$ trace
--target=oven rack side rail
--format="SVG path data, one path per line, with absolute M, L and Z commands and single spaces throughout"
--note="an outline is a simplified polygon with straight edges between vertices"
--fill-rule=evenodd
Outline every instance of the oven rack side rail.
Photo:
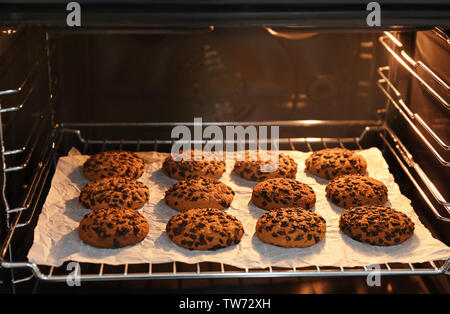
M 442 165 L 448 167 L 450 166 L 450 161 L 446 160 L 438 151 L 427 139 L 415 124 L 415 120 L 437 144 L 444 150 L 449 151 L 450 149 L 450 145 L 445 142 L 423 119 L 419 114 L 411 111 L 403 99 L 400 92 L 386 74 L 390 70 L 389 66 L 378 67 L 377 72 L 381 78 L 377 80 L 377 85 L 382 92 L 387 98 L 390 103 L 392 103 L 397 110 L 415 133 L 418 138 L 422 141 L 429 150 Z M 391 95 L 391 89 L 394 95 Z
M 425 63 L 420 60 L 416 61 L 406 52 L 402 43 L 389 31 L 385 31 L 383 36 L 380 36 L 378 39 L 382 46 L 393 58 L 401 66 L 416 80 L 424 87 L 426 91 L 440 103 L 440 105 L 450 111 L 450 104 L 447 99 L 450 92 L 450 84 L 428 67 Z M 445 94 L 445 96 L 441 95 L 438 91 L 427 83 L 427 81 L 415 70 L 421 68 L 427 76 L 441 87 Z M 393 45 L 393 47 L 388 44 L 388 39 Z M 435 33 L 440 28 L 434 28 Z
M 369 265 L 352 267 L 343 266 L 335 267 L 316 265 L 309 267 L 295 267 L 289 268 L 269 267 L 265 269 L 238 269 L 222 264 L 215 263 L 215 270 L 202 270 L 202 263 L 193 264 L 188 271 L 180 270 L 179 262 L 173 260 L 169 271 L 155 271 L 160 265 L 150 263 L 145 266 L 147 271 L 132 272 L 133 265 L 120 265 L 121 271 L 108 272 L 104 270 L 111 265 L 99 264 L 96 272 L 84 272 L 80 271 L 78 278 L 82 281 L 161 279 L 229 278 L 284 277 L 361 276 L 368 276 L 372 270 Z M 425 191 L 410 170 L 414 169 L 409 162 L 408 154 L 403 151 L 403 145 L 393 132 L 386 125 L 367 126 L 359 137 L 339 138 L 316 138 L 312 137 L 304 138 L 292 138 L 280 139 L 280 141 L 288 144 L 291 150 L 297 150 L 298 145 L 306 146 L 307 150 L 313 151 L 313 145 L 320 145 L 324 148 L 331 147 L 353 147 L 357 149 L 363 149 L 363 142 L 369 133 L 374 133 L 380 138 L 384 146 L 394 157 L 422 198 L 436 216 L 442 220 L 450 221 L 447 217 L 442 216 L 435 207 Z M 61 267 L 53 267 L 26 262 L 19 262 L 7 261 L 4 257 L 10 243 L 6 240 L 2 246 L 0 266 L 6 269 L 28 269 L 32 273 L 25 278 L 13 279 L 13 284 L 20 283 L 35 278 L 43 281 L 56 282 L 67 280 L 68 276 Z M 423 263 L 396 263 L 390 262 L 382 263 L 377 271 L 381 275 L 434 275 L 443 274 L 450 275 L 450 259 L 442 261 L 430 261 Z M 86 149 L 90 145 L 100 145 L 103 149 L 107 144 L 122 145 L 123 141 L 90 141 L 83 138 L 79 130 L 60 129 L 55 131 L 58 145 L 61 141 L 62 135 L 68 132 L 75 134 Z M 171 141 L 161 142 L 155 139 L 146 141 L 140 140 L 133 141 L 137 149 L 142 142 L 153 143 L 156 150 L 160 144 L 171 144 Z M 11 229 L 8 238 L 10 242 L 15 229 Z
M 431 154 L 439 164 L 445 167 L 450 167 L 450 161 L 446 158 L 450 149 L 450 144 L 443 139 L 422 117 L 419 113 L 412 111 L 405 100 L 399 89 L 391 78 L 391 66 L 380 66 L 377 70 L 379 78 L 376 82 L 378 88 L 387 99 L 386 106 L 393 108 L 406 123 L 406 127 L 410 129 L 414 137 L 418 139 Z M 450 83 L 436 73 L 428 66 L 420 60 L 416 60 L 407 53 L 403 44 L 396 36 L 394 32 L 385 31 L 383 35 L 377 38 L 381 45 L 392 59 L 396 65 L 405 70 L 410 77 L 419 82 L 426 93 L 436 100 L 437 104 L 450 111 L 450 105 L 448 101 L 450 90 Z M 450 201 L 445 198 L 434 185 L 432 181 L 415 161 L 413 156 L 403 144 L 398 144 L 398 148 L 401 154 L 404 155 L 407 166 L 413 169 L 420 179 L 427 187 L 435 201 L 450 215 Z M 435 35 L 449 43 L 448 39 L 437 26 L 433 31 Z M 434 81 L 436 87 L 432 87 L 428 82 Z M 443 220 L 440 216 L 436 215 L 438 219 Z M 417 71 L 420 67 L 422 74 Z
M 16 213 L 27 210 L 34 211 L 33 202 L 33 198 L 38 190 L 42 193 L 42 188 L 38 186 L 42 177 L 46 178 L 48 174 L 48 163 L 38 164 L 30 180 L 26 185 L 26 189 L 23 193 L 24 197 L 18 206 L 10 206 L 10 202 L 6 196 L 4 191 L 7 184 L 6 175 L 12 173 L 24 172 L 29 166 L 31 160 L 38 150 L 38 143 L 41 138 L 46 126 L 50 126 L 51 108 L 58 98 L 58 94 L 49 94 L 49 105 L 45 108 L 36 112 L 32 112 L 33 121 L 22 144 L 10 148 L 4 136 L 10 133 L 15 133 L 13 129 L 19 125 L 16 120 L 25 114 L 24 112 L 30 104 L 30 100 L 38 89 L 43 77 L 49 73 L 49 61 L 54 54 L 56 49 L 55 45 L 49 45 L 48 39 L 43 46 L 39 49 L 38 54 L 28 72 L 16 86 L 0 90 L 0 125 L 4 126 L 0 135 L 0 142 L 2 145 L 0 154 L 2 163 L 1 172 L 1 176 L 3 192 L 0 198 L 4 211 L 7 227 L 11 228 L 14 223 Z M 7 28 L 3 34 L 12 35 L 16 34 L 22 27 L 15 28 Z M 4 100 L 10 96 L 15 97 L 14 105 L 4 106 Z M 2 64 L 3 69 L 11 67 L 13 63 L 17 61 L 15 57 L 10 60 Z M 3 125 L 3 116 L 10 114 L 14 115 L 7 123 Z M 7 161 L 7 157 L 16 156 L 20 157 L 14 163 Z M 47 156 L 41 155 L 40 159 L 47 160 Z
M 403 99 L 401 94 L 385 73 L 385 72 L 389 71 L 389 66 L 381 67 L 377 70 L 380 77 L 377 82 L 378 87 L 386 97 L 389 103 L 390 102 L 407 124 L 407 125 L 414 133 L 417 139 L 419 139 L 438 161 L 442 165 L 446 167 L 450 167 L 450 161 L 445 160 L 435 147 L 427 138 L 420 129 L 416 126 L 415 121 L 426 131 L 428 135 L 438 143 L 439 143 L 442 148 L 448 150 L 448 145 L 444 143 L 441 139 L 418 114 L 411 111 Z M 434 199 L 450 214 L 450 202 L 442 195 L 422 169 L 415 161 L 413 156 L 408 150 L 391 131 L 392 136 L 398 144 L 398 148 L 405 157 L 405 160 L 408 166 L 414 169 L 419 176 L 421 180 L 432 194 Z M 437 215 L 438 219 L 443 220 L 447 220 L 441 217 Z

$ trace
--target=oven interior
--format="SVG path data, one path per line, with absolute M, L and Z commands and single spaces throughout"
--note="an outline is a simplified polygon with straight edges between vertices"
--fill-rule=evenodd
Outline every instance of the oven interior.
M 440 27 L 400 31 L 352 31 L 345 29 L 306 30 L 301 28 L 271 27 L 193 27 L 125 29 L 91 28 L 80 32 L 65 28 L 34 26 L 0 27 L 0 113 L 2 154 L 1 183 L 1 229 L 2 284 L 4 291 L 61 286 L 67 273 L 65 265 L 59 268 L 27 263 L 26 255 L 33 241 L 33 232 L 59 157 L 66 155 L 72 146 L 86 155 L 112 149 L 169 152 L 172 144 L 171 129 L 178 124 L 192 126 L 195 117 L 201 117 L 204 125 L 226 126 L 249 123 L 280 126 L 280 149 L 308 151 L 337 146 L 355 149 L 379 147 L 403 193 L 407 196 L 425 226 L 446 245 L 450 244 L 449 161 L 449 47 L 448 27 Z M 224 289 L 237 286 L 264 290 L 278 280 L 294 280 L 298 291 L 332 291 L 367 274 L 365 267 L 350 269 L 318 266 L 301 269 L 238 269 L 224 264 L 202 263 L 193 265 L 175 262 L 167 264 L 125 265 L 119 266 L 81 264 L 82 282 L 119 287 L 119 282 L 135 282 L 136 286 L 148 285 L 154 289 L 189 289 L 185 282 L 195 282 L 192 287 L 206 290 L 216 285 Z M 388 278 L 405 278 L 430 285 L 429 291 L 448 289 L 449 260 L 415 264 L 384 264 L 381 271 Z M 399 287 L 409 286 L 405 281 L 397 281 Z

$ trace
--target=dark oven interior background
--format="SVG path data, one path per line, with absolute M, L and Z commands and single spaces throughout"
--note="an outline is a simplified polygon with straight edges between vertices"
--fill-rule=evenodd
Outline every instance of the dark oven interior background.
M 58 48 L 55 63 L 57 73 L 65 73 L 61 85 L 61 101 L 65 105 L 58 109 L 57 118 L 62 121 L 81 122 L 115 122 L 192 121 L 194 117 L 203 117 L 203 121 L 240 121 L 265 120 L 318 119 L 375 119 L 376 109 L 382 106 L 374 100 L 375 58 L 376 33 L 309 33 L 310 37 L 303 40 L 284 40 L 271 35 L 263 28 L 215 28 L 213 32 L 198 33 L 150 35 L 142 34 L 54 34 L 54 40 Z

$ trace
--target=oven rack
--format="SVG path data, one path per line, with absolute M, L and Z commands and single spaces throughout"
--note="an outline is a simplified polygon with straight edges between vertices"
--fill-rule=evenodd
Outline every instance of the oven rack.
M 9 262 L 3 258 L 8 248 L 9 243 L 5 241 L 2 247 L 2 255 L 1 266 L 7 269 L 26 269 L 32 273 L 23 278 L 13 280 L 13 284 L 24 282 L 34 278 L 47 282 L 62 282 L 66 281 L 76 274 L 76 278 L 82 281 L 135 280 L 168 279 L 225 278 L 289 277 L 323 277 L 368 276 L 373 270 L 370 265 L 355 267 L 342 266 L 338 267 L 315 265 L 308 267 L 294 267 L 290 268 L 270 267 L 263 269 L 241 269 L 220 263 L 202 262 L 195 264 L 187 264 L 174 261 L 170 263 L 158 264 L 128 264 L 117 266 L 102 264 L 76 263 L 76 268 L 70 267 L 71 263 L 67 262 L 58 267 L 52 266 L 38 265 L 28 262 Z M 435 215 L 440 215 L 425 191 L 412 173 L 408 153 L 404 151 L 404 146 L 392 131 L 386 125 L 372 125 L 365 128 L 359 137 L 346 137 L 342 138 L 326 137 L 280 138 L 280 144 L 284 143 L 291 150 L 311 151 L 322 148 L 331 147 L 344 147 L 352 149 L 361 149 L 380 145 L 384 152 L 390 153 L 399 166 L 405 173 L 422 198 Z M 166 145 L 170 148 L 172 141 L 155 139 L 151 140 L 90 140 L 83 138 L 82 133 L 76 129 L 59 128 L 55 130 L 53 139 L 48 154 L 48 164 L 56 165 L 57 151 L 61 144 L 63 137 L 69 134 L 75 135 L 78 141 L 78 146 L 83 152 L 94 147 L 96 151 L 112 147 L 121 149 L 123 145 L 135 144 L 135 151 L 139 151 L 143 145 L 152 145 L 155 150 L 161 149 L 161 145 Z M 377 272 L 381 275 L 427 275 L 450 274 L 450 259 L 442 261 L 430 261 L 423 263 L 384 263 L 378 266 Z M 380 144 L 375 144 L 368 138 L 375 136 Z M 11 229 L 9 241 L 13 235 L 14 229 Z M 333 123 L 319 121 L 316 123 Z M 449 221 L 446 217 L 440 216 L 445 220 Z M 29 216 L 34 216 L 34 211 Z

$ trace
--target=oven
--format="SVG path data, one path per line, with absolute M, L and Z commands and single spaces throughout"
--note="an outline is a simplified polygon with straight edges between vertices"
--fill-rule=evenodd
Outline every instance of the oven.
M 80 288 L 67 285 L 68 261 L 61 266 L 37 265 L 27 259 L 41 211 L 49 192 L 59 159 L 75 148 L 85 156 L 108 150 L 169 152 L 174 142 L 171 132 L 176 125 L 195 127 L 194 118 L 201 118 L 204 126 L 279 126 L 279 146 L 282 150 L 308 152 L 330 147 L 343 147 L 359 151 L 374 147 L 380 150 L 402 194 L 410 199 L 415 212 L 432 236 L 448 246 L 450 242 L 449 159 L 450 7 L 441 1 L 404 3 L 381 1 L 381 25 L 368 25 L 368 14 L 373 11 L 360 1 L 347 1 L 338 5 L 325 1 L 211 1 L 192 1 L 182 4 L 176 1 L 79 1 L 81 26 L 67 26 L 75 8 L 58 1 L 39 1 L 34 4 L 0 1 L 0 60 L 1 226 L 1 290 L 5 293 L 96 291 L 108 292 L 231 293 L 449 293 L 449 257 L 417 263 L 398 263 L 390 260 L 380 264 L 381 285 L 370 287 L 366 280 L 371 271 L 364 265 L 340 266 L 314 265 L 302 267 L 241 268 L 217 262 L 184 263 L 180 262 L 111 265 L 100 263 L 79 263 Z

